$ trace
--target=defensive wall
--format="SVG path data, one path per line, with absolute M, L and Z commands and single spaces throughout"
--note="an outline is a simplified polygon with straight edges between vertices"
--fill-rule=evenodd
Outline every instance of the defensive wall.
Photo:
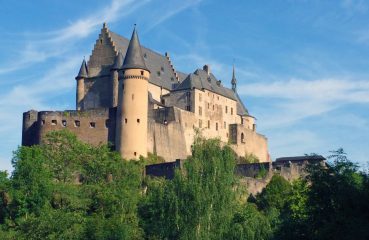
M 273 162 L 242 164 L 237 164 L 235 168 L 235 173 L 240 179 L 241 184 L 243 184 L 247 187 L 249 194 L 255 195 L 263 190 L 270 181 L 273 175 L 278 174 L 290 182 L 301 177 L 307 177 L 306 167 L 310 164 L 324 164 L 325 158 L 321 156 L 317 155 L 315 156 L 306 156 L 290 157 L 278 158 Z M 171 162 L 148 165 L 145 168 L 145 174 L 154 177 L 162 177 L 168 179 L 173 179 L 176 169 L 183 170 L 183 164 L 185 160 L 176 159 L 178 160 Z

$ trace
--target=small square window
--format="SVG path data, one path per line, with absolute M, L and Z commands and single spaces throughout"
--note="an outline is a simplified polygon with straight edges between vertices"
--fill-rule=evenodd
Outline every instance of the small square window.
M 66 120 L 62 120 L 62 126 L 66 127 L 67 125 L 67 121 Z
M 57 125 L 57 120 L 52 120 L 51 123 L 51 125 Z
M 90 128 L 95 128 L 96 127 L 96 123 L 94 122 L 90 122 Z
M 74 124 L 76 128 L 77 127 L 80 127 L 80 121 L 79 120 L 75 120 Z

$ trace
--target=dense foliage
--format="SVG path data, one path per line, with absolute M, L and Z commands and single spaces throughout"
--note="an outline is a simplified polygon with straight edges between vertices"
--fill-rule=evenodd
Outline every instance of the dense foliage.
M 49 133 L 42 145 L 27 147 L 20 147 L 14 154 L 13 162 L 14 170 L 11 176 L 7 176 L 6 172 L 0 172 L 0 239 L 256 239 L 369 239 L 369 186 L 368 173 L 359 171 L 358 167 L 347 159 L 343 150 L 334 151 L 330 165 L 312 165 L 307 169 L 309 173 L 307 178 L 297 180 L 291 183 L 278 175 L 274 175 L 265 189 L 256 196 L 247 198 L 247 190 L 238 180 L 234 173 L 236 158 L 231 148 L 227 146 L 222 147 L 218 140 L 207 140 L 196 138 L 193 148 L 193 153 L 176 173 L 173 180 L 144 177 L 144 165 L 148 163 L 161 162 L 160 158 L 152 154 L 148 158 L 137 161 L 123 161 L 118 153 L 110 151 L 108 146 L 95 147 L 81 142 L 72 134 L 65 131 Z

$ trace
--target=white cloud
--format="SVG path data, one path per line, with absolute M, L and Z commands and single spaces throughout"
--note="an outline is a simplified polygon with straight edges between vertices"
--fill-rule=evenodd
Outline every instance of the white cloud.
M 0 74 L 4 74 L 29 67 L 36 63 L 43 62 L 50 58 L 64 55 L 72 48 L 73 44 L 88 36 L 95 31 L 104 22 L 112 23 L 130 14 L 143 4 L 149 1 L 147 0 L 143 1 L 125 0 L 113 0 L 110 5 L 95 12 L 87 16 L 70 23 L 69 26 L 51 32 L 33 33 L 30 35 L 26 35 L 24 41 L 24 46 L 21 47 L 17 57 L 9 62 L 4 64 L 0 69 Z
M 269 109 L 273 110 L 267 114 L 273 116 L 273 118 L 261 114 L 260 118 L 262 118 L 264 127 L 274 127 L 292 123 L 305 118 L 322 114 L 343 106 L 347 104 L 369 104 L 369 81 L 362 81 L 347 79 L 325 79 L 310 81 L 293 79 L 286 81 L 280 81 L 248 84 L 239 86 L 238 91 L 240 95 L 251 97 L 262 98 L 270 102 Z

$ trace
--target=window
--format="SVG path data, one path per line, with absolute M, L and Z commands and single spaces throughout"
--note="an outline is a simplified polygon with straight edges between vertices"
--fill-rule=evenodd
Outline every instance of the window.
M 144 74 L 144 71 L 141 71 L 141 76 L 145 75 Z
M 164 67 L 162 65 L 161 70 L 163 73 L 164 71 Z
M 51 123 L 51 125 L 57 125 L 57 120 L 52 120 Z
M 210 130 L 210 120 L 208 120 L 208 127 Z
M 203 94 L 199 93 L 199 100 L 201 103 L 202 99 L 202 95 Z
M 208 110 L 210 107 L 210 103 L 208 103 Z
M 125 118 L 125 124 L 127 124 L 127 118 Z
M 231 115 L 233 115 L 233 108 L 231 108 Z
M 199 128 L 202 128 L 202 121 L 203 120 L 199 119 Z
M 44 125 L 45 124 L 45 120 L 41 120 L 41 125 Z
M 189 105 L 187 105 L 186 108 L 187 111 L 191 111 L 191 106 Z
M 228 113 L 228 108 L 229 107 L 225 106 L 225 113 Z
M 62 126 L 65 127 L 67 126 L 67 121 L 66 120 L 62 120 Z
M 217 100 L 219 100 L 219 96 L 217 96 Z
M 224 128 L 225 130 L 227 126 L 225 120 L 224 123 Z
M 137 154 L 137 152 L 134 152 L 134 156 L 138 155 Z
M 216 131 L 218 131 L 218 123 L 216 123 Z
M 157 71 L 157 75 L 160 76 L 161 74 L 161 72 L 159 71 Z
M 132 94 L 132 100 L 134 100 L 134 94 Z
M 202 107 L 200 105 L 199 110 L 199 115 L 202 116 Z
M 169 78 L 172 80 L 170 81 L 174 81 L 174 78 L 173 77 Z
M 241 116 L 241 125 L 245 124 L 244 123 L 243 119 L 244 120 Z
M 213 104 L 213 112 L 215 110 L 215 106 Z
M 165 99 L 163 98 L 162 97 L 161 102 L 164 106 L 165 104 Z
M 137 123 L 140 123 L 140 119 L 137 119 Z
M 103 42 L 102 38 L 101 40 L 100 38 L 100 44 L 104 43 Z
M 80 127 L 80 121 L 79 120 L 75 120 L 74 125 L 76 127 Z
M 90 122 L 90 128 L 95 128 L 96 127 L 96 123 L 94 122 Z
M 245 133 L 241 133 L 241 143 L 245 143 L 244 134 Z
M 105 128 L 109 128 L 110 122 L 110 120 L 108 119 L 106 120 L 105 121 Z

